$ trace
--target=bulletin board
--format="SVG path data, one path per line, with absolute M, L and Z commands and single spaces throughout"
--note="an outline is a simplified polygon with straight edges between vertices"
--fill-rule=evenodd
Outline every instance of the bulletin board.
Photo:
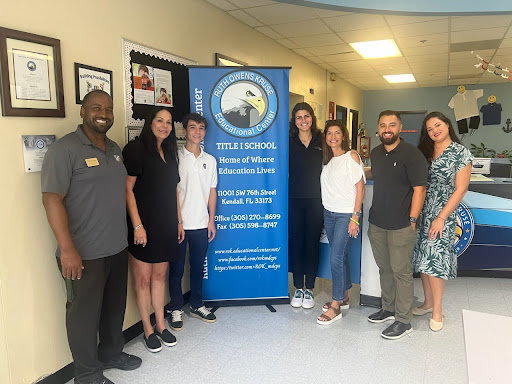
M 175 123 L 180 122 L 184 116 L 190 112 L 188 70 L 186 65 L 196 65 L 197 62 L 148 47 L 123 39 L 123 49 L 126 119 L 126 125 L 128 129 L 141 128 L 144 124 L 144 119 L 150 109 L 155 106 L 163 106 L 169 109 Z

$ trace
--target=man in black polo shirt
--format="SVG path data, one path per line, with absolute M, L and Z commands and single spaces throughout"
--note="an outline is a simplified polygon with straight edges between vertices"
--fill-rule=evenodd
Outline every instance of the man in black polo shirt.
M 51 146 L 46 154 L 42 167 L 41 178 L 43 201 L 49 223 L 59 244 L 56 251 L 57 263 L 66 282 L 67 295 L 66 322 L 68 341 L 75 365 L 75 384 L 112 384 L 110 380 L 103 376 L 103 369 L 116 368 L 129 371 L 142 365 L 140 358 L 122 352 L 124 341 L 122 330 L 126 304 L 128 264 L 127 257 L 127 236 L 125 187 L 127 175 L 118 145 L 105 136 L 114 122 L 112 98 L 105 92 L 96 89 L 85 96 L 80 111 L 83 122 L 75 131 L 65 136 Z M 99 346 L 96 340 L 99 332 Z
M 428 171 L 427 160 L 417 148 L 401 139 L 399 135 L 402 128 L 399 112 L 386 110 L 380 113 L 378 123 L 378 134 L 382 143 L 371 152 L 371 162 L 374 187 L 372 206 L 369 213 L 369 224 L 368 234 L 376 263 L 379 268 L 382 304 L 382 309 L 368 317 L 369 322 L 380 323 L 390 320 L 396 321 L 382 332 L 381 336 L 387 339 L 397 339 L 413 331 L 411 322 L 414 290 L 413 286 L 411 256 L 417 238 L 416 221 L 421 211 L 425 199 Z

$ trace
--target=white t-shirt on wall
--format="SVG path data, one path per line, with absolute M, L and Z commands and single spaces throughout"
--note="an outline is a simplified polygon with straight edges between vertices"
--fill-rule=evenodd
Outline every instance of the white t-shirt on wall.
M 351 156 L 351 151 L 347 151 L 345 154 L 332 158 L 329 162 L 323 169 L 321 175 L 321 183 L 322 203 L 324 208 L 332 212 L 341 213 L 353 213 L 356 196 L 356 189 L 355 185 L 362 177 L 365 184 L 366 180 L 363 166 L 361 162 L 357 163 Z

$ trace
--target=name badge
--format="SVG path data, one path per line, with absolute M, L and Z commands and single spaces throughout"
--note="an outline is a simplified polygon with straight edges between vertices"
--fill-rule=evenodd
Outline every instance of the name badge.
M 97 158 L 87 158 L 89 159 L 85 159 L 86 164 L 88 167 L 92 167 L 100 165 L 99 164 L 99 162 Z

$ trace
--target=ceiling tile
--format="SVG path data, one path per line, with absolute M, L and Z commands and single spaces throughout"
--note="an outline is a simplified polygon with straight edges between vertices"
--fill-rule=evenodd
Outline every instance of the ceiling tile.
M 313 62 L 319 64 L 319 63 L 323 63 L 325 62 L 318 57 L 316 56 L 310 56 L 306 58 Z
M 444 19 L 440 19 L 427 22 L 408 24 L 406 24 L 391 26 L 391 30 L 392 30 L 396 37 L 407 37 L 443 33 L 448 33 L 448 19 L 446 18 Z
M 392 88 L 395 89 L 403 89 L 414 88 L 418 88 L 420 87 L 418 83 L 416 82 L 411 82 L 409 83 L 395 83 L 391 84 Z
M 426 62 L 439 61 L 443 62 L 448 61 L 449 55 L 447 51 L 443 53 L 428 54 L 424 55 L 405 56 L 407 61 L 411 64 L 412 63 L 414 63 L 426 61 Z
M 292 49 L 296 48 L 300 48 L 299 46 L 290 40 L 286 39 L 279 39 L 276 41 L 288 48 Z
M 419 81 L 423 81 L 425 82 L 429 81 L 433 82 L 436 81 L 447 80 L 448 78 L 448 72 L 435 72 L 430 74 L 426 73 L 414 73 L 415 78 Z
M 430 55 L 435 54 L 440 54 L 447 53 L 448 51 L 448 47 L 447 43 L 442 45 L 428 46 L 419 47 L 405 48 L 402 49 L 402 53 L 406 56 Z
M 459 18 L 453 18 L 451 22 L 451 31 L 462 31 L 467 30 L 482 29 L 490 27 L 508 27 L 512 21 L 512 15 L 492 15 L 490 16 L 467 16 Z
M 375 73 L 374 69 L 363 60 L 356 60 L 358 61 L 343 62 L 333 63 L 332 65 L 336 68 L 341 69 L 344 73 L 345 69 L 349 70 L 354 71 L 354 69 L 358 72 L 370 72 Z
M 500 48 L 507 48 L 512 47 L 512 38 L 507 38 L 506 40 L 505 38 L 500 46 Z
M 326 62 L 330 63 L 337 62 L 352 61 L 356 61 L 360 60 L 360 56 L 354 52 L 346 52 L 348 53 L 336 54 L 319 56 L 320 58 Z
M 512 71 L 512 54 L 508 54 L 510 55 L 495 55 L 493 58 L 492 63 L 497 65 L 499 64 L 511 69 Z
M 240 8 L 249 8 L 258 6 L 262 6 L 272 4 L 274 4 L 274 1 L 268 0 L 230 0 L 230 2 Z
M 293 4 L 275 3 L 270 5 L 247 9 L 246 12 L 255 18 L 268 25 L 288 23 L 318 18 L 317 15 L 308 7 L 292 5 Z
M 349 45 L 345 44 L 341 44 L 337 45 L 328 46 L 314 47 L 308 47 L 307 49 L 312 53 L 315 55 L 329 55 L 333 54 L 349 52 L 353 52 L 352 48 Z
M 313 10 L 319 17 L 324 18 L 330 17 L 341 16 L 347 15 L 353 13 L 351 12 L 335 11 L 326 9 L 314 8 Z
M 256 30 L 275 40 L 284 38 L 283 37 L 283 36 L 276 32 L 271 28 L 267 26 L 264 26 L 260 27 L 255 27 L 255 31 Z
M 342 31 L 337 33 L 345 42 L 350 43 L 366 41 L 371 41 L 388 39 L 392 39 L 393 35 L 388 27 L 382 27 L 380 28 L 363 29 L 352 31 Z
M 405 48 L 427 46 L 445 44 L 449 44 L 449 37 L 448 33 L 440 33 L 442 34 L 423 35 L 411 37 L 401 37 L 396 39 L 397 43 L 400 48 Z
M 428 83 L 418 82 L 418 83 L 422 88 L 439 87 L 447 86 L 447 81 L 443 81 L 445 82 L 426 82 Z
M 329 71 L 334 72 L 336 71 L 336 68 L 335 68 L 329 64 L 327 63 L 319 63 L 318 65 L 323 68 Z
M 262 23 L 258 20 L 247 14 L 245 11 L 241 10 L 235 10 L 233 11 L 229 11 L 230 14 L 234 17 L 246 24 L 252 27 L 261 26 L 262 26 Z
M 384 68 L 386 67 L 378 68 L 374 68 L 378 74 L 383 75 L 388 75 L 407 74 L 412 73 L 411 69 L 407 66 L 397 66 L 399 67 Z
M 316 34 L 325 34 L 331 32 L 329 28 L 318 19 L 308 20 L 300 22 L 281 24 L 271 26 L 276 31 L 286 37 L 291 37 L 306 36 L 311 35 L 311 31 L 315 31 Z
M 349 14 L 349 15 L 327 18 L 323 19 L 325 23 L 335 31 L 338 32 L 343 31 L 347 31 L 363 29 L 367 29 L 379 27 L 385 27 L 386 25 L 385 21 L 383 16 L 379 15 L 367 14 Z
M 442 19 L 447 19 L 447 16 L 404 16 L 386 15 L 385 17 L 389 25 L 396 25 L 416 23 L 427 22 Z
M 488 40 L 499 39 L 503 38 L 507 29 L 506 27 L 500 27 L 498 28 L 478 29 L 474 30 L 453 32 L 451 34 L 451 43 L 455 43 L 477 41 Z
M 508 48 L 501 48 L 496 51 L 496 56 L 499 56 L 512 55 L 512 47 Z
M 469 60 L 478 60 L 476 56 L 476 54 L 477 54 L 484 58 L 490 58 L 495 54 L 496 50 L 492 49 L 488 49 L 490 50 L 479 50 L 475 52 L 471 53 L 471 51 L 459 52 L 452 52 L 448 55 L 450 55 L 450 60 L 464 59 Z
M 302 56 L 308 57 L 309 56 L 315 56 L 312 53 L 307 50 L 303 48 L 296 48 L 298 49 L 293 49 L 294 52 Z
M 233 10 L 237 9 L 237 7 L 225 0 L 205 0 L 208 2 L 216 6 L 221 9 L 226 11 Z
M 335 45 L 344 45 L 343 41 L 334 33 L 328 33 L 326 34 L 315 34 L 304 36 L 291 38 L 291 40 L 300 46 L 305 48 L 309 47 L 313 47 Z
M 374 67 L 377 66 L 383 66 L 404 65 L 409 65 L 404 57 L 387 57 L 389 58 L 370 59 L 366 59 L 367 63 Z
M 438 71 L 443 68 L 447 69 L 448 67 L 448 61 L 426 61 L 422 62 L 410 63 L 409 65 L 412 70 L 421 73 Z
M 469 79 L 464 79 L 448 80 L 448 85 L 453 85 L 470 84 L 476 84 L 478 80 L 478 79 L 471 78 Z

